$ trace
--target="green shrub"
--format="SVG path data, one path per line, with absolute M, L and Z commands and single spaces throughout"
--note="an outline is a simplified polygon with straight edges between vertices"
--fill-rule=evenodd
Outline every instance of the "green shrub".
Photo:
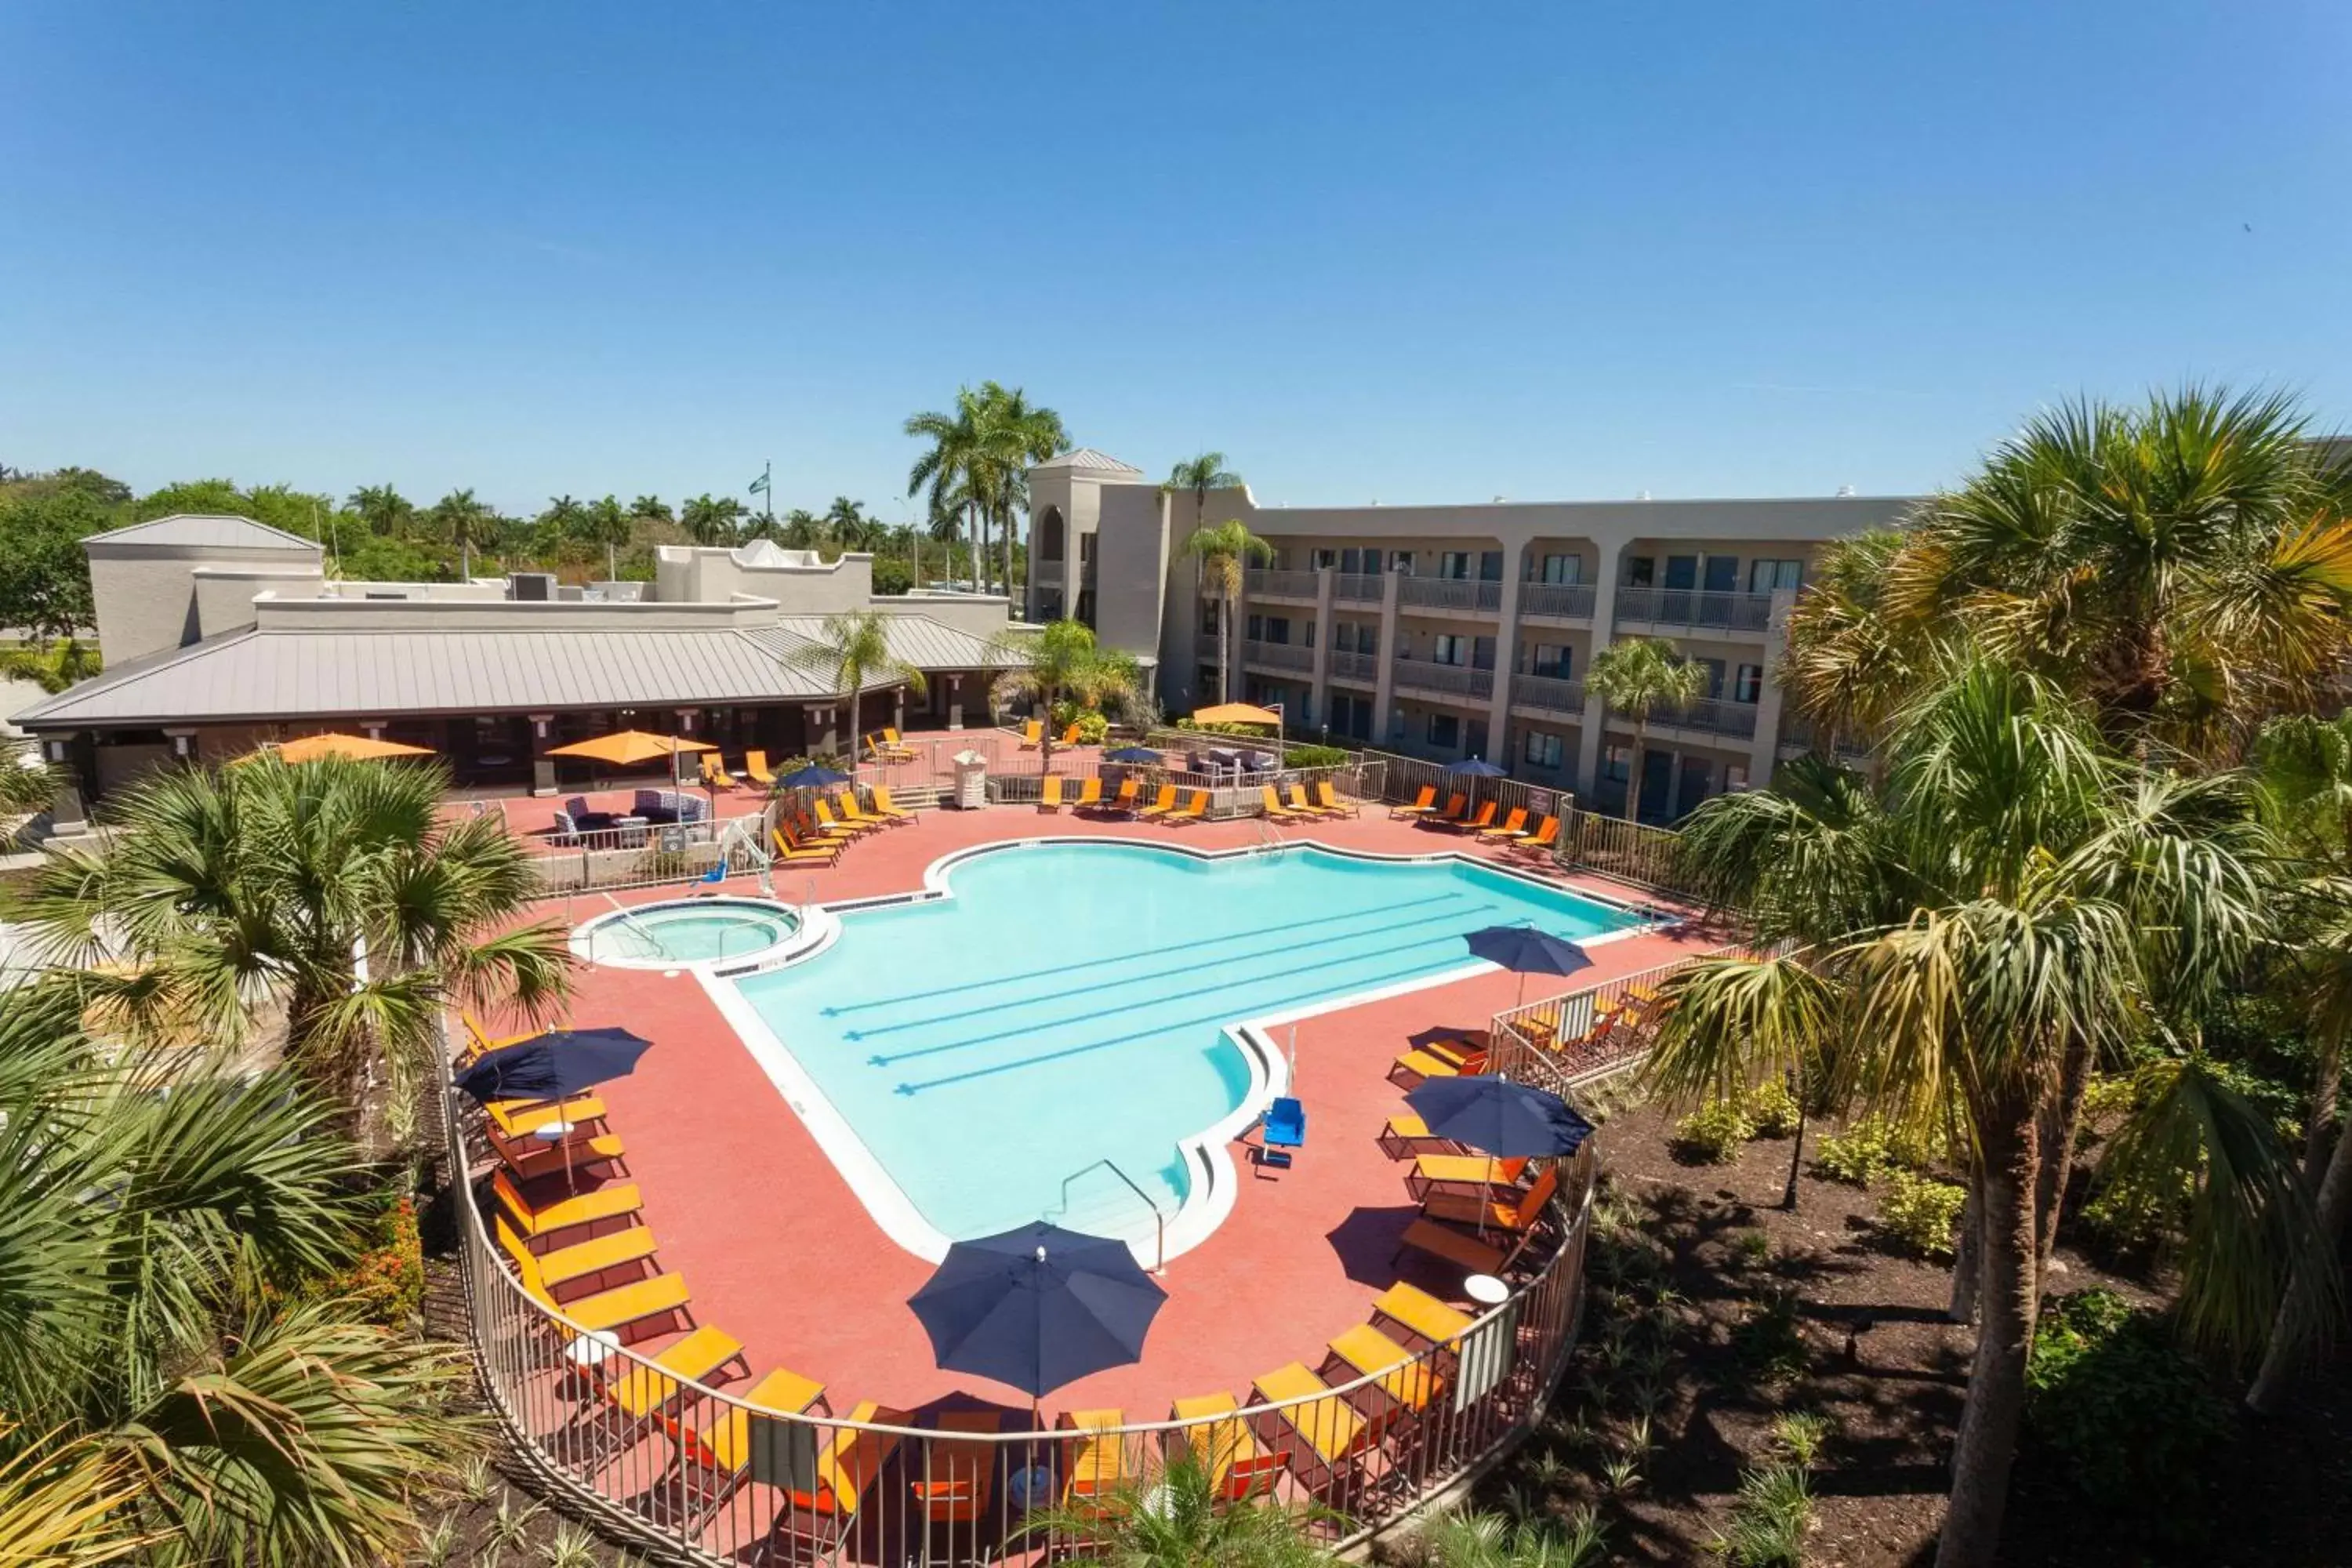
M 1880 1227 L 1915 1254 L 1926 1258 L 1948 1258 L 1954 1254 L 1954 1236 L 1966 1198 L 1964 1187 L 1896 1168 L 1890 1173 L 1887 1189 L 1879 1205 Z
M 0 752 L 0 814 L 40 811 L 50 805 L 55 791 L 55 780 L 51 770 L 45 765 L 21 765 L 12 757 Z
M 379 1209 L 367 1222 L 358 1251 L 340 1268 L 309 1278 L 281 1292 L 268 1289 L 264 1294 L 274 1301 L 290 1297 L 298 1301 L 344 1300 L 362 1321 L 399 1330 L 410 1328 L 422 1310 L 425 1282 L 420 1232 L 412 1198 L 386 1194 Z
M 2041 1314 L 2029 1360 L 2027 1420 L 2032 1436 L 2056 1458 L 2057 1468 L 2086 1501 L 2179 1525 L 2195 1512 L 2175 1505 L 2196 1500 L 2208 1457 L 2231 1436 L 2229 1415 L 2200 1366 L 2173 1342 L 2168 1323 L 2157 1314 L 2137 1310 L 2112 1289 L 2093 1289 L 2057 1299 Z M 2168 1500 L 2165 1509 L 2148 1509 L 2150 1499 Z
M 1750 1378 L 1766 1383 L 1784 1381 L 1802 1373 L 1805 1366 L 1805 1345 L 1799 1321 L 1800 1298 L 1794 1289 L 1783 1287 L 1769 1290 L 1759 1297 L 1730 1331 L 1730 1346 L 1739 1365 Z
M 2090 1237 L 2106 1247 L 2122 1251 L 2144 1251 L 2157 1248 L 2180 1233 L 2193 1193 L 2194 1172 L 2177 1170 L 2158 1173 L 2133 1172 L 2122 1179 L 2101 1179 L 2078 1214 L 2078 1223 Z
M 2119 1120 L 2135 1106 L 2137 1097 L 2137 1083 L 2131 1074 L 2097 1075 L 2084 1088 L 2082 1110 L 2083 1122 L 2086 1128 L 2104 1128 Z
M 1285 752 L 1285 765 L 1289 768 L 1299 769 L 1339 766 L 1347 763 L 1351 754 L 1341 747 L 1313 744 L 1293 744 L 1286 747 Z
M 1740 1102 L 1727 1100 L 1712 1102 L 1675 1123 L 1675 1142 L 1685 1153 L 1715 1164 L 1730 1161 L 1754 1131 Z
M 1751 1137 L 1787 1138 L 1796 1133 L 1801 1120 L 1801 1107 L 1784 1081 L 1776 1078 L 1756 1087 L 1746 1097 L 1743 1109 L 1752 1129 Z
M 1915 1135 L 1903 1132 L 1878 1118 L 1867 1118 L 1851 1124 L 1843 1133 L 1822 1138 L 1814 1156 L 1814 1168 L 1819 1174 L 1834 1181 L 1866 1188 L 1877 1178 L 1895 1169 L 1921 1169 L 1932 1162 L 1935 1151 Z
M 1809 1479 L 1802 1467 L 1790 1464 L 1767 1466 L 1744 1471 L 1727 1529 L 1716 1538 L 1713 1548 L 1736 1568 L 1801 1568 L 1805 1538 L 1811 1527 L 1813 1508 Z

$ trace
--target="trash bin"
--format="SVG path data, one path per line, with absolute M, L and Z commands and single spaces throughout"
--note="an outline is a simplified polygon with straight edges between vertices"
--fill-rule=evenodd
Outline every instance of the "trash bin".
M 970 750 L 957 753 L 952 759 L 955 786 L 952 802 L 959 809 L 976 809 L 987 806 L 987 756 L 978 752 Z

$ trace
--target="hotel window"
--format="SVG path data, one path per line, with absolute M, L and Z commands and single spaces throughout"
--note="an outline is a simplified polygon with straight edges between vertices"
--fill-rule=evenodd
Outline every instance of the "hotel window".
M 1411 576 L 1414 574 L 1414 553 L 1408 550 L 1397 550 L 1391 552 L 1390 571 L 1397 575 Z
M 1471 652 L 1472 639 L 1468 637 L 1447 634 L 1438 634 L 1433 637 L 1431 658 L 1433 663 L 1460 667 L 1468 663 Z
M 1542 556 L 1539 574 L 1535 573 L 1536 562 L 1530 561 L 1531 573 L 1541 583 L 1557 585 L 1574 585 L 1581 583 L 1581 556 L 1571 553 L 1554 553 Z
M 1728 594 L 1736 589 L 1738 580 L 1737 557 L 1728 556 L 1708 556 L 1705 562 L 1703 582 L 1704 591 L 1713 594 Z
M 1287 617 L 1271 616 L 1265 619 L 1264 640 L 1271 643 L 1286 645 L 1289 640 L 1290 623 Z
M 1203 599 L 1201 603 L 1201 624 L 1203 633 L 1215 636 L 1220 630 L 1220 616 L 1221 602 L 1214 599 Z
M 1438 576 L 1445 580 L 1467 580 L 1470 575 L 1470 553 L 1463 551 L 1448 551 L 1441 553 Z
M 1725 660 L 1703 658 L 1696 660 L 1706 672 L 1707 680 L 1704 697 L 1709 700 L 1720 699 L 1723 694 L 1726 673 Z
M 1801 586 L 1803 564 L 1801 560 L 1776 559 L 1758 559 L 1750 563 L 1748 592 L 1758 594 L 1768 594 L 1779 589 L 1795 589 Z
M 1095 559 L 1097 534 L 1091 531 L 1078 533 L 1078 555 L 1081 564 L 1090 563 Z
M 1316 646 L 1317 623 L 1310 620 L 1304 623 L 1304 646 L 1312 650 Z
M 1353 652 L 1355 643 L 1354 624 L 1342 621 L 1335 624 L 1331 645 L 1336 651 Z
M 1364 554 L 1360 550 L 1352 547 L 1340 551 L 1339 567 L 1341 574 L 1355 575 L 1363 574 Z M 1376 570 L 1378 563 L 1376 552 L 1372 562 Z
M 1481 552 L 1479 559 L 1478 577 L 1481 582 L 1498 582 L 1502 580 L 1505 556 L 1501 550 Z
M 1481 636 L 1474 638 L 1472 644 L 1471 664 L 1474 668 L 1490 670 L 1496 668 L 1496 642 L 1493 637 Z
M 1475 757 L 1482 757 L 1487 750 L 1488 734 L 1486 721 L 1483 720 L 1472 720 L 1467 722 L 1465 731 L 1465 755 Z
M 1655 579 L 1655 561 L 1654 557 L 1644 555 L 1626 557 L 1623 565 L 1623 586 L 1643 587 L 1654 585 Z
M 1529 673 L 1540 677 L 1563 680 L 1572 679 L 1572 650 L 1570 647 L 1538 644 L 1534 646 Z
M 1456 715 L 1431 712 L 1426 717 L 1425 737 L 1428 744 L 1440 749 L 1452 750 L 1458 748 L 1460 738 L 1460 725 Z
M 1379 635 L 1377 625 L 1364 624 L 1358 626 L 1356 651 L 1368 656 L 1377 654 L 1379 650 Z
M 1630 780 L 1631 745 L 1613 743 L 1604 747 L 1601 762 L 1601 776 L 1608 782 L 1624 784 Z
M 1664 577 L 1662 586 L 1670 591 L 1694 589 L 1697 584 L 1698 556 L 1686 555 L 1670 555 L 1665 558 Z
M 1333 565 L 1336 558 L 1336 553 L 1333 550 L 1326 548 L 1317 548 L 1312 551 L 1310 556 L 1310 566 L 1318 571 Z
M 1741 703 L 1753 704 L 1759 701 L 1762 673 L 1762 668 L 1759 664 L 1743 663 L 1738 668 L 1734 692 L 1736 700 Z
M 1561 737 L 1555 733 L 1531 730 L 1526 733 L 1523 756 L 1527 765 L 1555 771 L 1560 767 L 1563 753 Z

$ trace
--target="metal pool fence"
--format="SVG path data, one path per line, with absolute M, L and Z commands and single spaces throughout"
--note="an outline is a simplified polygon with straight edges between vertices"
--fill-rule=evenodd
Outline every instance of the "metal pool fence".
M 1441 1342 L 1387 1329 L 1412 1348 L 1409 1359 L 1367 1377 L 1339 1372 L 1293 1398 L 1229 1398 L 1189 1419 L 1111 1421 L 1085 1430 L 997 1405 L 932 1412 L 923 1418 L 835 1390 L 776 1377 L 770 1407 L 746 1397 L 778 1369 L 737 1364 L 724 1387 L 678 1377 L 639 1351 L 587 1334 L 521 1284 L 488 1236 L 474 1187 L 457 1181 L 463 1278 L 473 1348 L 491 1408 L 540 1481 L 663 1560 L 705 1565 L 1042 1563 L 1085 1550 L 1116 1496 L 1149 1509 L 1172 1457 L 1190 1451 L 1210 1470 L 1223 1506 L 1297 1509 L 1307 1528 L 1340 1548 L 1375 1536 L 1501 1453 L 1539 1416 L 1571 1351 L 1579 1318 L 1593 1173 L 1590 1152 L 1577 1158 L 1507 1298 Z M 467 1111 L 444 1095 L 453 1149 Z M 831 1303 L 835 1310 L 895 1310 L 897 1303 Z M 1171 1402 L 1221 1391 L 1177 1386 Z M 1300 1343 L 1297 1358 L 1315 1365 L 1317 1346 Z M 1061 1529 L 1042 1521 L 1048 1508 L 1066 1520 Z
M 1574 1089 L 1636 1065 L 1648 1053 L 1654 1037 L 1656 1009 L 1647 1005 L 1664 980 L 1704 959 L 1734 956 L 1759 959 L 1782 952 L 1735 942 L 1590 986 L 1532 1001 L 1492 1016 L 1489 1037 L 1494 1069 L 1569 1097 Z

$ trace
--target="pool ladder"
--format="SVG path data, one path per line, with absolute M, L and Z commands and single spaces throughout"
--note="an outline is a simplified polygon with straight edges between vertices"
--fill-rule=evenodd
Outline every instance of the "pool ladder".
M 1070 1189 L 1075 1183 L 1097 1167 L 1107 1169 L 1154 1214 L 1156 1237 L 1155 1264 L 1151 1271 L 1154 1275 L 1165 1273 L 1165 1215 L 1159 1205 L 1113 1160 L 1104 1157 L 1076 1170 L 1062 1178 L 1060 1203 L 1043 1217 L 1050 1221 L 1066 1215 L 1070 1207 Z

